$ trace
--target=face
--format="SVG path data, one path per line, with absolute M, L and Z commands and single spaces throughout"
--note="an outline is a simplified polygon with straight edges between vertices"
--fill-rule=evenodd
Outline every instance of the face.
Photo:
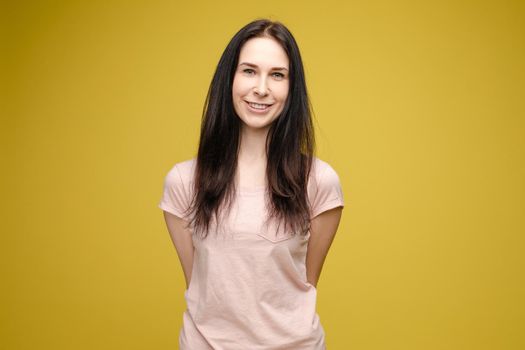
M 272 122 L 277 118 L 282 111 L 288 95 L 289 83 L 289 60 L 285 51 L 275 39 L 266 38 L 253 38 L 247 41 L 241 49 L 237 66 L 234 77 L 232 90 L 234 109 L 241 121 L 244 128 L 267 130 Z

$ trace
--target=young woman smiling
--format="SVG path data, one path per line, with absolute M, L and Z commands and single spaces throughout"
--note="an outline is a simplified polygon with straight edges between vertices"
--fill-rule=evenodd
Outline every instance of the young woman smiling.
M 314 156 L 314 133 L 302 62 L 298 46 L 290 31 L 281 22 L 258 19 L 241 28 L 230 41 L 221 57 L 211 83 L 204 109 L 197 157 L 176 163 L 165 176 L 163 193 L 159 206 L 163 210 L 167 227 L 176 250 L 186 279 L 185 301 L 187 305 L 179 338 L 180 350 L 217 349 L 233 350 L 240 349 L 325 349 L 325 333 L 316 310 L 317 284 L 323 264 L 338 227 L 344 203 L 338 175 L 329 164 Z

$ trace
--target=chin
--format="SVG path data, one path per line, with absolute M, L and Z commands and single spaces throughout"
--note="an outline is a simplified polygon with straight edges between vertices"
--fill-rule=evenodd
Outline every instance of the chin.
M 270 127 L 271 123 L 249 123 L 243 122 L 243 127 L 255 130 L 260 130 L 267 129 Z
M 272 123 L 276 120 L 276 118 L 268 117 L 265 118 L 250 116 L 242 118 L 241 117 L 242 122 L 245 127 L 248 127 L 254 129 L 265 129 L 270 127 Z

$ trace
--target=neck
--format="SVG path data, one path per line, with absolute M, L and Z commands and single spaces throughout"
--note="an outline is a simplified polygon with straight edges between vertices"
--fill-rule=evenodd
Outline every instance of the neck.
M 266 139 L 269 129 L 270 128 L 260 129 L 253 129 L 245 127 L 242 127 L 241 132 L 240 146 L 238 158 L 238 161 L 242 163 L 266 162 L 267 158 L 266 151 Z

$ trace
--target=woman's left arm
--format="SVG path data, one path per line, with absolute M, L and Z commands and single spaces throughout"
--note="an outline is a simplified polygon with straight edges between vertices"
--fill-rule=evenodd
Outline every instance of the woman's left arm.
M 339 225 L 342 213 L 342 207 L 336 207 L 320 214 L 311 220 L 310 237 L 307 247 L 306 266 L 307 281 L 316 287 L 324 262 L 336 233 L 337 229 Z

